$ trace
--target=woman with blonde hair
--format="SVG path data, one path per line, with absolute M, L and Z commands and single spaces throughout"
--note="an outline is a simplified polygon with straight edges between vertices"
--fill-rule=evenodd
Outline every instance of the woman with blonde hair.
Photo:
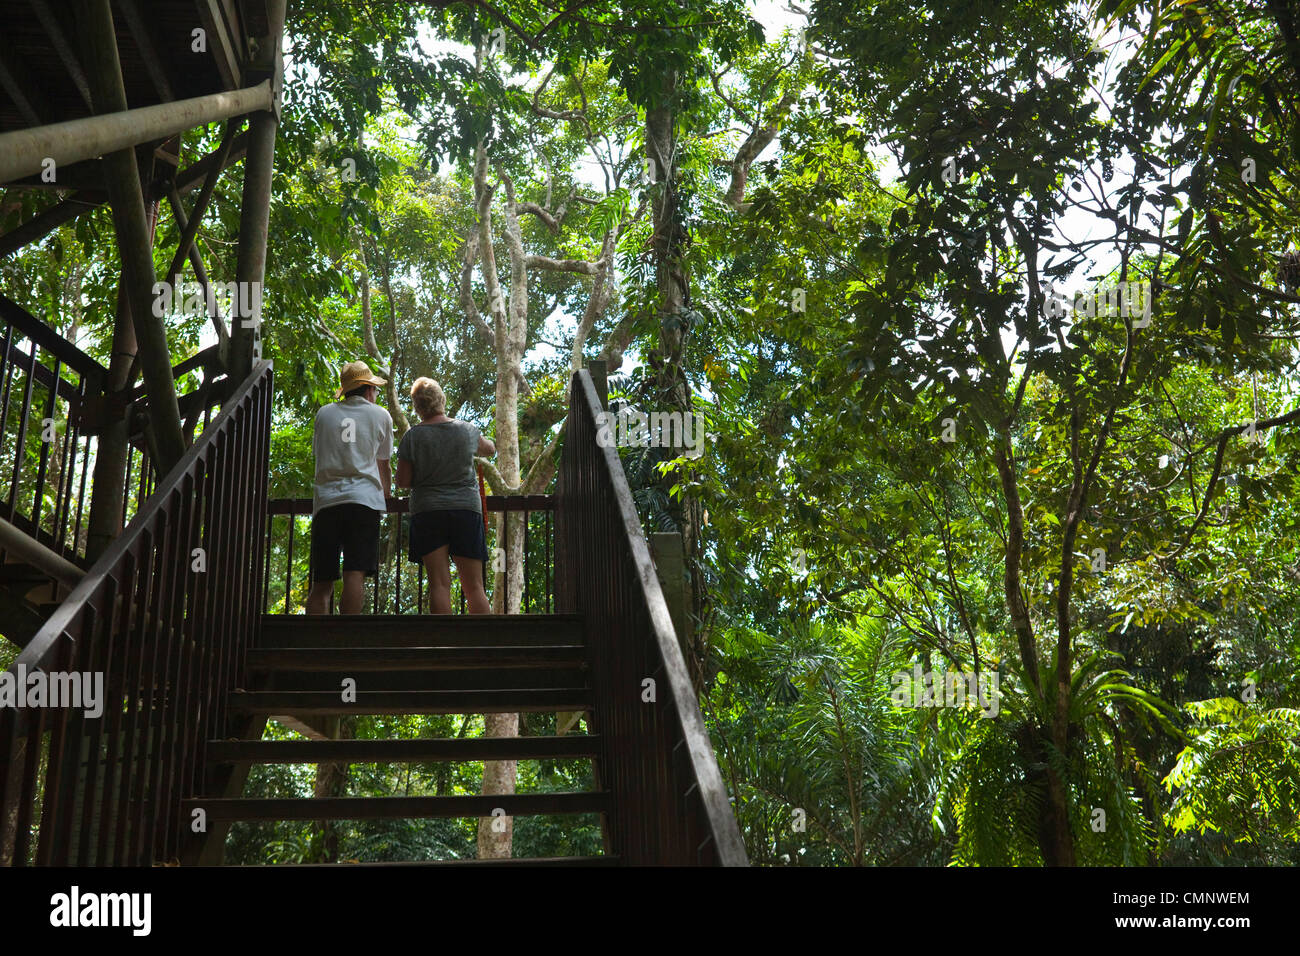
M 449 559 L 455 562 L 470 613 L 481 614 L 491 612 L 484 586 L 484 567 L 487 557 L 483 513 L 474 457 L 495 455 L 495 446 L 474 424 L 447 417 L 445 393 L 436 381 L 422 376 L 413 383 L 410 393 L 420 423 L 410 428 L 398 444 L 396 485 L 410 489 L 409 559 L 423 564 L 428 574 L 432 613 L 451 613 Z

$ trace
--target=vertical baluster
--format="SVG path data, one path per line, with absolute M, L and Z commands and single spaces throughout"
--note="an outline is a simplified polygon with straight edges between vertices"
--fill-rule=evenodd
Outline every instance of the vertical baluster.
M 148 784 L 152 777 L 153 712 L 157 689 L 158 645 L 166 638 L 159 621 L 166 608 L 162 600 L 169 586 L 169 578 L 177 571 L 179 561 L 188 571 L 189 555 L 179 556 L 167 547 L 172 521 L 165 504 L 150 523 L 146 541 L 150 544 L 145 554 L 145 585 L 137 597 L 140 619 L 137 628 L 140 649 L 132 701 L 135 710 L 131 714 L 129 736 L 131 755 L 129 781 L 124 779 L 122 807 L 129 825 L 120 829 L 121 848 L 117 857 L 130 865 L 146 865 L 153 862 L 146 838 L 156 808 L 149 806 L 150 793 Z
M 111 764 L 103 756 L 103 750 L 111 750 L 106 732 L 107 725 L 120 710 L 120 695 L 115 695 L 116 677 L 109 664 L 120 659 L 116 649 L 118 633 L 114 625 L 114 613 L 120 591 L 117 578 L 109 574 L 92 599 L 95 614 L 87 618 L 85 625 L 91 635 L 88 657 L 91 669 L 104 672 L 104 713 L 100 719 L 89 723 L 86 745 L 88 755 L 83 784 L 81 823 L 76 866 L 88 866 L 103 862 L 93 824 L 97 813 L 102 818 L 104 780 L 111 778 Z M 100 772 L 102 763 L 104 767 L 102 778 Z
M 148 496 L 148 484 L 152 469 L 152 464 L 147 443 L 142 450 L 138 483 L 136 490 L 136 512 L 138 513 Z
M 230 502 L 231 541 L 224 558 L 223 573 L 228 575 L 233 583 L 231 599 L 228 603 L 231 613 L 222 632 L 222 674 L 219 688 L 223 691 L 242 686 L 242 673 L 244 628 L 248 618 L 250 574 L 245 562 L 253 546 L 248 534 L 248 520 L 252 511 L 253 477 L 248 465 L 252 457 L 252 443 L 255 414 L 252 402 L 243 405 L 237 413 L 236 423 L 230 432 L 230 442 L 233 454 L 230 462 L 236 477 Z M 225 717 L 226 695 L 222 692 L 221 701 L 223 718 L 217 729 L 225 736 L 228 724 Z
M 264 572 L 262 594 L 263 598 L 262 602 L 263 614 L 268 612 L 270 604 L 270 573 L 274 535 L 274 516 L 268 512 L 265 524 L 266 536 L 264 558 Z
M 85 552 L 81 537 L 81 525 L 86 497 L 85 494 L 90 462 L 90 441 L 88 437 L 82 450 L 82 460 L 77 499 L 77 509 L 73 535 L 72 550 L 79 556 L 84 556 Z M 86 398 L 87 388 L 84 378 L 80 387 L 80 397 L 83 404 Z
M 228 420 L 216 439 L 215 446 L 220 456 L 219 471 L 221 486 L 217 519 L 220 532 L 220 549 L 218 553 L 220 602 L 216 606 L 213 633 L 214 676 L 209 686 L 208 705 L 210 715 L 205 740 L 224 734 L 226 719 L 226 690 L 228 686 L 230 665 L 229 656 L 233 613 L 236 609 L 239 584 L 234 562 L 238 549 L 236 518 L 240 507 L 240 492 L 239 455 L 235 440 L 238 428 L 234 420 Z
M 25 747 L 25 742 L 20 744 L 18 712 L 16 708 L 0 708 L 0 808 L 5 808 L 0 814 L 0 865 L 17 865 L 10 855 L 12 850 L 13 834 L 9 827 L 12 818 L 9 808 L 16 807 L 23 799 L 18 790 L 20 778 L 18 770 L 21 760 L 20 748 Z
M 198 625 L 194 641 L 196 649 L 196 682 L 191 705 L 195 718 L 190 740 L 213 740 L 213 694 L 217 632 L 225 611 L 225 595 L 220 573 L 207 576 L 202 591 L 202 604 L 195 609 Z M 204 468 L 207 496 L 205 501 L 203 546 L 215 565 L 220 565 L 224 541 L 221 514 L 226 505 L 226 470 L 228 461 L 223 449 L 222 432 L 218 432 L 205 450 Z M 187 782 L 191 794 L 202 793 L 203 767 L 201 760 L 195 760 L 191 780 Z
M 127 856 L 128 836 L 132 830 L 136 808 L 131 796 L 131 786 L 138 778 L 137 760 L 140 749 L 140 719 L 147 653 L 149 620 L 155 591 L 154 572 L 157 539 L 152 527 L 146 526 L 141 535 L 138 561 L 133 562 L 135 583 L 126 599 L 131 608 L 131 620 L 126 635 L 128 653 L 126 658 L 124 695 L 125 699 L 124 731 L 119 744 L 117 808 L 111 858 L 115 865 L 129 865 L 134 862 Z
M 65 864 L 70 830 L 66 823 L 75 797 L 75 764 L 70 766 L 69 751 L 76 752 L 76 737 L 69 734 L 68 727 L 73 713 L 66 700 L 63 706 L 51 710 L 52 727 L 42 791 L 42 810 L 36 860 L 37 865 L 44 866 Z M 47 673 L 54 671 L 69 672 L 79 670 L 73 660 L 73 643 L 63 638 L 56 646 L 55 653 L 50 655 Z
M 16 713 L 16 725 L 26 724 L 24 756 L 15 826 L 13 865 L 27 865 L 31 852 L 32 811 L 34 807 L 40 756 L 44 746 L 44 724 L 46 712 L 42 707 Z
M 0 400 L 0 436 L 9 434 L 8 423 L 8 415 L 12 382 L 15 365 L 11 360 L 14 329 L 12 325 L 6 324 L 4 338 L 2 363 L 0 369 L 3 373 L 3 396 Z
M 128 521 L 128 514 L 127 510 L 130 497 L 130 490 L 135 458 L 135 450 L 128 437 L 127 452 L 127 459 L 123 490 L 122 513 L 122 520 L 124 524 Z
M 14 334 L 14 327 L 6 323 L 5 330 L 3 352 L 3 364 L 0 368 L 3 372 L 3 397 L 0 401 L 0 453 L 4 448 L 4 444 L 10 433 L 8 421 L 12 383 L 17 363 L 12 360 L 12 342 Z M 13 505 L 11 501 L 8 510 L 8 515 L 11 519 L 13 515 Z
M 182 619 L 183 634 L 177 664 L 179 697 L 181 702 L 178 737 L 183 744 L 179 749 L 177 766 L 173 772 L 173 792 L 177 800 L 197 795 L 203 764 L 203 755 L 199 748 L 188 744 L 193 741 L 203 741 L 196 689 L 202 677 L 202 659 L 205 651 L 204 640 L 207 624 L 205 617 L 212 577 L 211 567 L 209 573 L 194 577 L 186 599 L 186 609 Z M 193 500 L 188 538 L 191 546 L 203 547 L 210 556 L 211 518 L 213 512 L 211 478 L 208 456 L 202 456 L 194 465 Z M 185 832 L 185 819 L 179 819 L 180 826 L 171 830 L 171 838 L 178 843 Z
M 15 453 L 10 492 L 9 515 L 11 519 L 16 515 L 19 507 L 19 480 L 25 457 L 27 432 L 35 380 L 36 346 L 34 341 L 31 346 L 31 352 L 28 356 L 27 378 L 24 386 L 22 403 L 15 449 Z
M 288 614 L 290 605 L 291 585 L 294 551 L 294 538 L 297 515 L 295 507 L 291 501 L 288 522 L 287 558 L 285 576 L 285 601 L 282 613 Z M 309 562 L 309 582 L 314 571 Z
M 44 488 L 47 476 L 52 441 L 45 441 L 46 420 L 53 423 L 53 428 L 57 431 L 57 397 L 59 377 L 61 370 L 61 361 L 54 359 L 53 378 L 45 415 L 41 422 L 40 437 L 40 451 L 36 482 L 33 499 L 32 525 L 34 538 L 40 539 L 40 523 L 44 502 Z M 32 372 L 35 378 L 36 363 L 34 358 Z
M 162 670 L 162 702 L 156 718 L 158 733 L 155 746 L 160 757 L 157 761 L 151 791 L 157 799 L 152 840 L 154 849 L 152 862 L 167 862 L 174 856 L 173 841 L 180 796 L 176 790 L 176 771 L 180 751 L 190 747 L 190 742 L 178 736 L 182 702 L 180 686 L 184 656 L 185 606 L 194 580 L 199 576 L 189 564 L 184 564 L 172 578 L 167 604 L 168 609 Z M 177 498 L 177 520 L 172 525 L 168 548 L 174 554 L 191 555 L 195 511 L 195 482 L 192 469 L 180 482 Z
M 372 614 L 378 614 L 380 585 L 384 569 L 381 567 L 377 567 L 372 586 Z M 383 527 L 385 520 L 381 517 L 380 525 L 382 534 Z M 365 580 L 363 577 L 363 586 Z
M 114 865 L 119 862 L 112 857 L 110 840 L 117 806 L 116 798 L 117 786 L 124 769 L 121 765 L 123 705 L 130 690 L 126 680 L 132 669 L 133 659 L 136 648 L 131 638 L 132 621 L 138 576 L 138 564 L 135 554 L 128 552 L 117 566 L 115 577 L 121 594 L 120 607 L 113 625 L 115 643 L 120 643 L 122 649 L 107 659 L 106 684 L 108 690 L 105 714 L 106 718 L 103 791 L 99 804 L 99 823 L 97 828 L 96 865 Z
M 68 385 L 73 394 L 66 399 L 66 427 L 61 447 L 59 466 L 60 481 L 56 495 L 56 510 L 54 522 L 54 549 L 61 552 L 66 546 L 69 520 L 71 511 L 71 498 L 75 465 L 76 449 L 80 439 L 80 427 L 73 420 L 74 401 L 76 393 L 75 387 Z

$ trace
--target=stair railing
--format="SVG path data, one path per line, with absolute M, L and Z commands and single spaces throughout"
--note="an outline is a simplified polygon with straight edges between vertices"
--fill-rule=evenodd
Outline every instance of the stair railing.
M 607 820 L 608 850 L 629 865 L 748 865 L 744 847 L 674 629 L 616 448 L 602 446 L 597 440 L 603 408 L 589 371 L 581 370 L 572 377 L 569 414 L 556 495 L 556 571 L 558 611 L 581 613 L 596 696 L 592 732 L 600 734 L 602 779 L 597 783 L 611 792 L 611 807 Z
M 289 614 L 303 612 L 310 583 L 310 539 L 312 498 L 271 498 L 267 508 L 264 585 L 267 613 Z M 428 612 L 428 587 L 423 566 L 409 562 L 409 498 L 389 497 L 380 530 L 380 565 L 376 579 L 369 579 L 371 614 L 416 614 Z M 521 514 L 523 549 L 521 612 L 540 614 L 553 612 L 553 497 L 548 495 L 486 495 L 487 514 Z M 492 531 L 487 537 L 488 561 L 487 587 L 490 595 L 494 582 L 493 568 L 503 568 L 509 588 L 509 569 Z M 453 574 L 452 604 L 465 614 L 465 601 L 457 575 Z
M 0 515 L 25 534 L 69 560 L 77 561 L 85 557 L 85 527 L 89 500 L 88 481 L 96 440 L 84 430 L 82 414 L 88 400 L 100 393 L 107 371 L 97 362 L 5 297 L 0 295 L 0 469 Z M 134 467 L 138 487 L 145 469 Z
M 94 481 L 93 463 L 100 450 L 99 436 L 107 416 L 124 414 L 129 406 L 147 410 L 147 396 L 141 383 L 122 395 L 106 397 L 102 393 L 108 370 L 5 295 L 0 295 L 0 516 L 45 547 L 77 565 L 85 567 L 89 513 Z M 172 368 L 177 381 L 204 373 L 202 384 L 177 398 L 186 425 L 186 442 L 201 420 L 206 428 L 212 407 L 220 401 L 228 380 L 208 367 L 219 361 L 215 345 L 194 355 Z M 134 515 L 151 494 L 157 477 L 142 433 L 135 432 L 127 449 L 122 496 L 123 521 Z
M 177 859 L 181 840 L 199 821 L 179 820 L 180 802 L 201 792 L 203 742 L 224 733 L 226 697 L 242 681 L 246 646 L 261 610 L 261 581 L 273 373 L 263 361 L 224 403 L 223 408 L 72 593 L 25 648 L 7 675 L 9 687 L 45 683 L 47 694 L 39 707 L 29 691 L 24 706 L 0 706 L 0 865 L 145 865 Z M 57 685 L 64 691 L 57 702 L 48 692 Z

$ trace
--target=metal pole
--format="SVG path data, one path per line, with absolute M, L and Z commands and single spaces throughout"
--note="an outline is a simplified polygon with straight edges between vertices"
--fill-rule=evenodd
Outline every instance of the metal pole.
M 270 109 L 274 101 L 269 79 L 253 87 L 212 94 L 155 106 L 127 109 L 124 95 L 117 107 L 101 115 L 0 134 L 0 185 L 41 172 L 46 159 L 54 160 L 57 168 L 131 147 L 147 141 L 162 140 L 193 128 L 255 111 Z M 108 90 L 97 81 L 92 92 L 107 99 Z M 87 37 L 88 45 L 98 46 L 106 39 L 96 35 Z M 119 62 L 113 46 L 113 64 Z M 100 65 L 96 62 L 91 68 L 97 72 Z
M 84 575 L 82 570 L 53 551 L 38 542 L 4 519 L 0 518 L 0 548 L 20 558 L 43 573 L 71 589 L 79 583 Z
M 126 477 L 129 431 L 127 416 L 123 413 L 107 420 L 97 437 L 87 530 L 87 558 L 93 563 L 121 533 L 124 523 L 123 497 Z M 126 292 L 126 280 L 123 274 L 119 283 L 117 308 L 108 375 L 103 387 L 105 396 L 123 394 L 130 386 L 131 371 L 137 348 Z
M 236 279 L 241 293 L 232 314 L 230 373 L 235 381 L 241 381 L 252 369 L 254 335 L 260 323 L 261 286 L 265 273 L 275 140 L 279 116 L 278 94 L 283 66 L 280 52 L 285 18 L 286 0 L 269 0 L 267 4 L 268 37 L 260 46 L 259 59 L 254 69 L 272 73 L 269 81 L 276 94 L 263 112 L 254 113 L 249 120 L 249 146 L 245 164 Z M 255 284 L 258 292 L 255 297 L 251 291 Z
M 26 245 L 38 240 L 62 224 L 103 203 L 107 197 L 100 192 L 82 190 L 0 237 L 0 258 L 9 255 Z M 246 153 L 248 137 L 246 133 L 242 133 L 233 140 L 223 158 L 215 151 L 176 174 L 175 187 L 182 196 L 198 187 L 206 179 L 218 159 L 223 159 L 220 168 L 224 169 L 243 158 Z M 159 199 L 159 190 L 156 184 L 149 192 L 148 199 Z
M 156 278 L 152 256 L 152 239 L 145 211 L 140 176 L 132 143 L 104 156 L 105 171 L 134 330 L 140 350 L 141 367 L 147 388 L 150 428 L 157 442 L 159 474 L 166 474 L 185 453 L 166 331 L 162 319 L 153 314 L 153 286 Z M 83 0 L 83 28 L 96 107 L 105 114 L 126 112 L 126 100 L 109 0 Z

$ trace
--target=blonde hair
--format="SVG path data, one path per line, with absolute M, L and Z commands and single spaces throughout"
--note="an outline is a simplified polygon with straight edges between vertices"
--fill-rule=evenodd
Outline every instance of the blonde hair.
M 439 383 L 427 377 L 421 377 L 416 379 L 411 388 L 410 393 L 415 410 L 422 419 L 439 414 L 445 414 L 446 400 L 445 395 Z

